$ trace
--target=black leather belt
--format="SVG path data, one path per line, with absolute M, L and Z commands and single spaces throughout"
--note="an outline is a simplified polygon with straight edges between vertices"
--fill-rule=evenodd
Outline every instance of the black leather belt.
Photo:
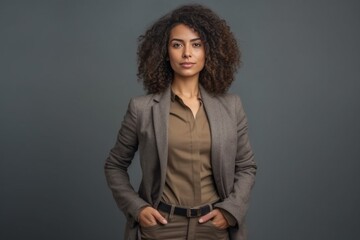
M 174 206 L 173 214 L 183 216 L 192 218 L 193 217 L 199 217 L 205 215 L 211 211 L 213 209 L 209 206 L 211 205 L 207 205 L 197 208 L 185 208 Z M 160 202 L 157 209 L 167 213 L 171 213 L 172 206 L 162 202 Z

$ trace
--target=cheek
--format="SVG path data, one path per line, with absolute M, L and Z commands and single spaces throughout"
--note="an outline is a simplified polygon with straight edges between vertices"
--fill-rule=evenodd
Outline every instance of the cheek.
M 201 57 L 201 61 L 203 65 L 205 65 L 206 57 L 204 53 Z
M 204 50 L 200 52 L 199 55 L 199 60 L 202 60 L 200 61 L 205 62 L 206 54 L 205 55 L 205 50 Z
M 175 60 L 179 58 L 179 57 L 176 51 L 173 51 L 169 50 L 168 53 L 168 57 L 170 61 L 177 61 Z
M 174 67 L 176 67 L 176 59 L 175 61 L 174 56 L 170 55 L 169 54 L 168 60 L 170 64 L 170 66 L 174 71 Z
M 173 55 L 169 54 L 168 59 L 171 65 L 173 65 L 175 63 L 175 59 Z

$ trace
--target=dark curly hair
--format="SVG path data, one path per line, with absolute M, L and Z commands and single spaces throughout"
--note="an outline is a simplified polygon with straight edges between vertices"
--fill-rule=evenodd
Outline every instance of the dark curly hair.
M 222 19 L 210 9 L 201 5 L 194 4 L 192 5 L 185 5 L 178 8 L 156 21 L 145 33 L 139 37 L 139 43 L 137 55 L 138 57 L 138 78 L 143 81 L 144 89 L 149 93 L 158 93 L 163 91 L 168 88 L 173 78 L 173 71 L 168 60 L 168 44 L 170 32 L 173 27 L 182 23 L 194 29 L 200 36 L 205 45 L 205 65 L 199 76 L 199 82 L 206 90 L 214 95 L 222 94 L 226 92 L 234 80 L 234 75 L 240 65 L 240 58 L 241 54 L 234 36 L 225 20 Z

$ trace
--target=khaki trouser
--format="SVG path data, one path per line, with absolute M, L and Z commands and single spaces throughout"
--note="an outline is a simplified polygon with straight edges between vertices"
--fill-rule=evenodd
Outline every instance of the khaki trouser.
M 228 230 L 221 230 L 217 228 L 213 225 L 211 220 L 207 222 L 202 224 L 198 223 L 199 218 L 196 217 L 192 218 L 171 214 L 160 211 L 161 214 L 168 220 L 168 224 L 165 225 L 159 224 L 149 227 L 140 227 L 141 237 L 142 240 L 228 240 Z

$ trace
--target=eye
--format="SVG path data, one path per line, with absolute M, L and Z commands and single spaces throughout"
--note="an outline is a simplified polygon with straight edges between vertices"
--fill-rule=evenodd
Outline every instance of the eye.
M 173 43 L 172 46 L 174 48 L 179 48 L 183 45 L 180 43 Z
M 202 46 L 202 43 L 200 42 L 195 42 L 194 44 L 193 42 L 193 47 L 194 47 L 198 48 Z

